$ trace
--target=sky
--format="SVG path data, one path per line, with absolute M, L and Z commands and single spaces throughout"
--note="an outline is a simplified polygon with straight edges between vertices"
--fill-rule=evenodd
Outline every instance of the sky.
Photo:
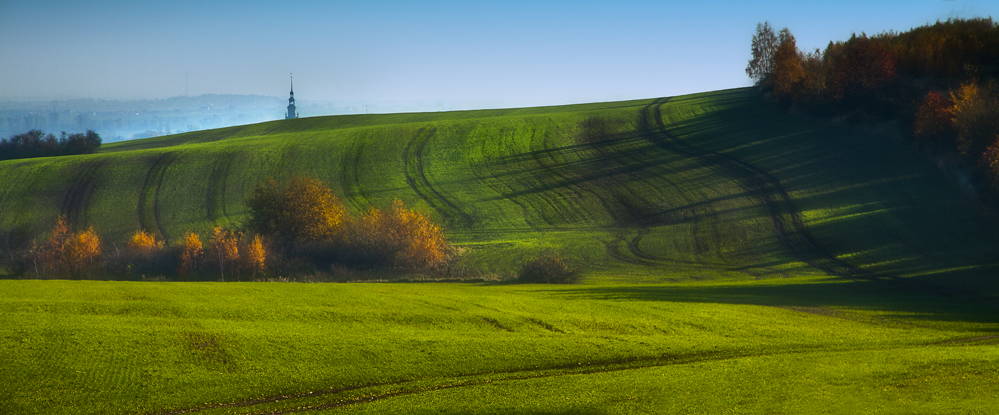
M 376 0 L 332 1 L 89 0 L 0 0 L 0 100 L 105 99 L 156 99 L 183 95 L 238 94 L 288 97 L 289 73 L 293 73 L 298 100 L 335 101 L 363 105 L 369 102 L 420 102 L 433 109 L 518 107 L 649 98 L 747 86 L 751 84 L 745 69 L 756 24 L 768 19 L 775 28 L 789 27 L 801 48 L 814 49 L 861 32 L 901 31 L 951 17 L 999 16 L 999 0 L 682 1 L 519 1 L 396 1 Z

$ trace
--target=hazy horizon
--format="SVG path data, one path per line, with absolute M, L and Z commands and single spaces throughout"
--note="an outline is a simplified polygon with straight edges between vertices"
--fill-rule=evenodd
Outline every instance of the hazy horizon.
M 479 2 L 435 1 L 416 4 L 390 1 L 283 4 L 227 1 L 206 3 L 193 1 L 136 4 L 115 0 L 88 3 L 48 0 L 21 2 L 0 0 L 0 53 L 6 64 L 0 66 L 0 101 L 44 101 L 77 99 L 142 100 L 211 94 L 253 95 L 287 98 L 289 73 L 294 73 L 296 98 L 303 102 L 343 102 L 362 105 L 378 102 L 425 103 L 424 111 L 553 105 L 646 98 L 748 86 L 751 82 L 744 72 L 755 24 L 768 19 L 776 28 L 789 27 L 802 49 L 822 48 L 831 40 L 845 40 L 853 33 L 904 30 L 946 18 L 999 16 L 999 3 L 980 0 L 936 0 L 879 2 L 849 1 L 826 5 L 785 2 L 761 4 L 721 1 L 679 3 L 636 1 L 607 4 L 596 2 Z

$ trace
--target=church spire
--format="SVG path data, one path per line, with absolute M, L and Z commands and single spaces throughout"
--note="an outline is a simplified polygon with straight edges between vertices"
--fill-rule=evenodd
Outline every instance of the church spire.
M 290 75 L 291 83 L 291 88 L 290 93 L 289 104 L 287 108 L 286 119 L 298 118 L 299 116 L 296 107 L 293 88 L 293 76 Z

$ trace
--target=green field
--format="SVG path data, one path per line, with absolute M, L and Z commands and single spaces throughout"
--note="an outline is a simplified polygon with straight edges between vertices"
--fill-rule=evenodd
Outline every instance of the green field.
M 328 182 L 355 213 L 399 199 L 434 216 L 463 253 L 459 263 L 465 277 L 511 278 L 524 258 L 547 250 L 566 253 L 584 267 L 584 284 L 569 286 L 518 285 L 505 283 L 363 283 L 350 284 L 0 281 L 0 413 L 289 413 L 294 411 L 396 413 L 745 413 L 996 413 L 994 398 L 999 390 L 998 249 L 994 219 L 910 144 L 780 112 L 761 102 L 754 90 L 738 89 L 679 97 L 557 107 L 436 113 L 321 117 L 281 121 L 106 145 L 100 154 L 0 162 L 0 231 L 7 240 L 39 239 L 61 213 L 76 227 L 92 226 L 108 240 L 122 244 L 135 229 L 146 228 L 173 243 L 187 230 L 204 232 L 216 225 L 237 225 L 246 218 L 245 197 L 259 179 L 307 174 Z

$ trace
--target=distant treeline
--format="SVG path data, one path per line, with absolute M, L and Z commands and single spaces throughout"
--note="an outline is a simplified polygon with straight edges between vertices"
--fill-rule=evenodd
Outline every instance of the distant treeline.
M 854 35 L 847 41 L 830 42 L 825 50 L 802 51 L 797 48 L 795 38 L 786 27 L 776 34 L 768 22 L 759 24 L 752 40 L 752 57 L 745 71 L 764 92 L 770 93 L 779 105 L 785 108 L 793 107 L 816 117 L 842 117 L 852 124 L 871 124 L 897 120 L 902 125 L 902 133 L 923 147 L 938 152 L 953 152 L 976 172 L 979 178 L 991 186 L 993 198 L 999 199 L 999 96 L 996 78 L 999 73 L 999 26 L 990 18 L 950 19 L 903 32 L 886 32 L 871 36 L 864 34 Z
M 24 133 L 14 135 L 7 139 L 0 139 L 0 160 L 27 158 L 55 156 L 93 153 L 102 145 L 102 138 L 92 130 L 88 130 L 84 133 L 67 134 L 63 132 L 59 138 L 52 134 L 46 134 L 40 130 L 34 129 Z

